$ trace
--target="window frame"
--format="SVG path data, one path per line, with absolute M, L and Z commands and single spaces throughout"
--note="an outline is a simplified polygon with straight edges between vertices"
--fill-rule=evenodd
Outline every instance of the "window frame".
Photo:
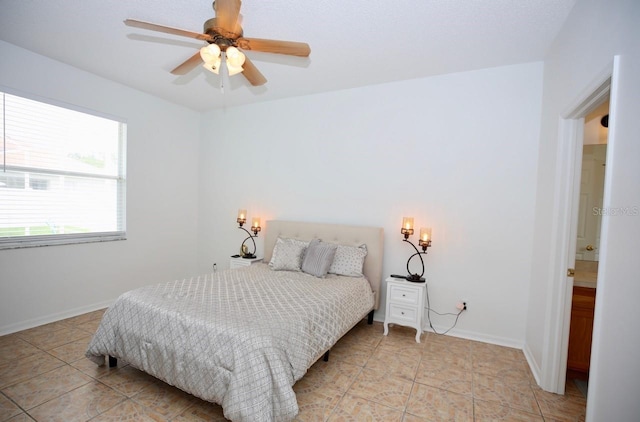
M 127 153 L 127 121 L 123 118 L 70 104 L 22 92 L 0 85 L 0 93 L 16 96 L 49 105 L 113 121 L 119 123 L 118 157 L 119 171 L 117 176 L 96 174 L 59 170 L 42 169 L 35 167 L 13 166 L 6 163 L 0 154 L 0 172 L 10 172 L 15 171 L 50 176 L 64 176 L 90 178 L 97 180 L 116 180 L 116 205 L 120 218 L 121 226 L 118 230 L 103 232 L 52 234 L 21 236 L 0 237 L 0 250 L 11 249 L 89 243 L 125 240 L 127 239 L 126 220 L 127 163 L 126 159 Z M 3 139 L 7 138 L 2 132 Z M 0 130 L 4 131 L 4 124 Z

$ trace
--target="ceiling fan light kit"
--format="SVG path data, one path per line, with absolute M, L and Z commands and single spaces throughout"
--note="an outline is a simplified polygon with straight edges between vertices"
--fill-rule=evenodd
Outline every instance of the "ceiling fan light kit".
M 206 64 L 220 58 L 221 51 L 219 47 L 215 44 L 210 44 L 205 46 L 200 49 L 200 55 L 202 59 Z
M 239 19 L 241 0 L 217 0 L 212 4 L 217 17 L 205 21 L 203 34 L 132 19 L 127 19 L 123 22 L 129 26 L 198 39 L 209 43 L 195 54 L 170 72 L 176 75 L 183 75 L 194 69 L 199 63 L 203 62 L 203 67 L 218 75 L 223 62 L 227 67 L 229 76 L 242 73 L 253 86 L 263 85 L 267 80 L 241 50 L 261 52 L 306 57 L 310 54 L 309 44 L 297 42 L 250 38 L 244 38 Z
M 219 47 L 215 44 L 211 44 L 200 49 L 200 56 L 203 61 L 203 67 L 208 70 L 218 75 L 221 63 L 221 52 Z
M 244 64 L 246 57 L 242 52 L 235 47 L 229 47 L 226 51 L 227 60 L 231 66 L 241 67 Z

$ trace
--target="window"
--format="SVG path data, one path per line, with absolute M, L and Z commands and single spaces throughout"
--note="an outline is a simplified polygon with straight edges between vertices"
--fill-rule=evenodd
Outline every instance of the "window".
M 125 198 L 126 180 L 125 176 L 126 124 L 119 121 L 40 102 L 6 93 L 0 93 L 0 249 L 125 239 Z

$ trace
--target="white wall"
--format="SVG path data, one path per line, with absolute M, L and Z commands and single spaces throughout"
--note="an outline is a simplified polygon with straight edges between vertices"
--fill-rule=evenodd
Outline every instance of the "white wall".
M 199 138 L 199 113 L 194 112 L 5 43 L 0 41 L 0 86 L 121 117 L 128 121 L 127 241 L 7 250 L 0 250 L 0 335 L 105 306 L 126 290 L 154 282 L 182 277 L 195 272 L 196 258 L 198 183 L 197 154 Z
M 238 207 L 249 208 L 249 216 L 381 226 L 386 228 L 384 274 L 403 273 L 411 249 L 400 240 L 399 228 L 402 216 L 415 216 L 417 227 L 433 226 L 435 242 L 426 259 L 432 307 L 441 312 L 453 311 L 457 300 L 466 299 L 470 307 L 453 334 L 521 347 L 524 340 L 526 293 L 529 281 L 524 275 L 530 266 L 537 143 L 541 101 L 542 63 L 534 63 L 382 85 L 217 111 L 202 115 L 1 42 L 0 85 L 125 118 L 128 122 L 128 241 L 0 251 L 0 333 L 10 332 L 104 306 L 128 288 L 210 270 L 214 261 L 223 269 L 244 238 L 234 222 Z M 433 317 L 437 328 L 447 328 L 453 319 Z
M 542 86 L 542 63 L 532 63 L 361 88 L 240 107 L 203 114 L 201 160 L 200 271 L 210 270 L 213 262 L 224 268 L 244 238 L 235 221 L 238 208 L 247 208 L 249 218 L 301 220 L 379 226 L 385 229 L 384 274 L 403 273 L 412 248 L 401 241 L 400 229 L 402 216 L 414 216 L 417 227 L 433 226 L 433 245 L 426 258 L 431 306 L 439 312 L 454 312 L 457 300 L 466 299 L 470 309 L 460 320 L 454 334 L 522 347 L 524 336 L 533 233 L 535 184 Z M 448 327 L 454 320 L 438 318 L 433 323 L 441 328 Z M 381 319 L 385 301 L 375 318 Z
M 553 339 L 556 313 L 550 300 L 562 286 L 561 276 L 554 274 L 554 251 L 559 238 L 553 231 L 554 216 L 560 211 L 555 206 L 555 193 L 563 181 L 553 179 L 558 157 L 558 120 L 584 93 L 585 89 L 613 62 L 614 55 L 621 55 L 622 73 L 613 78 L 621 83 L 616 89 L 622 95 L 611 104 L 610 139 L 607 161 L 607 181 L 609 192 L 605 199 L 604 207 L 640 206 L 640 168 L 638 164 L 640 123 L 636 117 L 640 106 L 640 81 L 637 76 L 640 65 L 640 4 L 635 0 L 582 0 L 577 3 L 545 60 L 544 79 L 544 95 L 538 165 L 539 169 L 533 262 L 529 309 L 527 320 L 526 348 L 537 366 L 541 369 L 543 387 L 551 389 L 556 380 L 546 377 L 550 366 L 549 339 Z M 640 232 L 640 215 L 604 216 L 601 249 L 587 413 L 587 421 L 617 420 L 622 421 L 637 420 L 640 410 L 638 395 L 640 388 L 640 365 L 636 355 L 640 345 L 640 315 L 637 300 L 640 295 L 640 262 L 637 258 L 638 236 Z

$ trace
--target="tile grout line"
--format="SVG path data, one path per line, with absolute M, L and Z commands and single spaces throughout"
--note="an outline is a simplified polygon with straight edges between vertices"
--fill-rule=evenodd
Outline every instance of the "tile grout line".
M 29 338 L 25 338 L 24 335 L 20 335 L 21 332 L 28 331 L 42 326 L 38 326 L 30 329 L 24 330 L 14 333 L 17 338 L 25 342 L 39 351 L 44 353 L 50 357 L 59 361 L 62 365 L 8 385 L 3 386 L 0 393 L 11 402 L 26 415 L 35 420 L 34 416 L 29 412 L 40 406 L 57 399 L 64 395 L 76 390 L 87 385 L 93 381 L 99 382 L 109 388 L 111 388 L 97 379 L 72 366 L 71 363 L 65 361 L 50 353 L 50 350 L 70 344 L 78 340 L 73 340 L 49 349 L 48 350 L 34 343 Z M 26 382 L 64 367 L 69 367 L 83 375 L 89 377 L 91 380 L 74 388 L 39 404 L 30 409 L 25 409 L 3 391 L 7 388 Z M 74 329 L 87 333 L 87 335 L 94 335 L 86 330 L 77 327 L 73 324 L 64 322 L 65 320 L 50 323 L 51 324 L 61 323 L 62 327 L 51 331 L 56 332 L 64 330 L 65 328 Z M 27 356 L 20 359 L 25 359 L 35 355 L 35 353 Z M 85 322 L 93 321 L 93 319 Z
M 488 373 L 481 372 L 477 372 L 474 364 L 478 358 L 490 356 L 492 352 L 501 351 L 501 349 L 492 346 L 503 347 L 498 345 L 489 345 L 489 347 L 485 347 L 481 345 L 476 345 L 471 339 L 466 353 L 468 361 L 471 366 L 468 370 L 471 376 L 472 421 L 476 419 L 476 403 L 483 400 L 476 397 L 478 393 L 478 386 L 476 380 L 476 374 L 489 377 L 495 378 L 508 387 L 509 382 L 517 382 L 520 378 L 520 368 L 512 368 L 514 371 L 508 372 L 509 368 L 505 366 L 505 372 L 500 371 L 496 372 L 489 361 L 483 363 L 478 369 L 481 370 L 488 370 Z M 131 397 L 104 383 L 101 378 L 110 374 L 103 374 L 99 379 L 96 374 L 91 375 L 79 368 L 73 366 L 72 362 L 67 362 L 51 353 L 50 351 L 78 341 L 77 339 L 68 342 L 46 350 L 17 335 L 15 338 L 20 340 L 62 363 L 60 366 L 3 387 L 0 392 L 8 401 L 16 406 L 16 411 L 20 410 L 23 413 L 31 417 L 29 411 L 23 408 L 12 399 L 5 394 L 3 390 L 7 388 L 23 382 L 26 382 L 36 377 L 47 374 L 55 370 L 68 366 L 88 377 L 90 380 L 58 396 L 40 404 L 31 409 L 32 410 L 64 395 L 86 386 L 90 383 L 95 382 L 124 397 L 124 400 L 130 400 L 135 403 L 138 403 Z M 355 384 L 359 376 L 363 373 L 366 368 L 368 363 L 371 362 L 377 351 L 381 350 L 386 346 L 399 346 L 403 349 L 402 343 L 397 343 L 385 342 L 381 335 L 373 348 L 369 347 L 372 351 L 366 357 L 362 365 L 355 365 L 358 369 L 339 397 L 339 399 L 324 419 L 326 421 L 336 416 L 340 405 Z M 431 342 L 427 341 L 430 339 L 429 333 L 425 333 L 417 360 L 417 365 L 411 380 L 411 388 L 407 399 L 404 404 L 401 417 L 404 419 L 409 415 L 416 416 L 408 412 L 408 404 L 418 384 L 417 379 L 420 369 L 421 363 L 427 358 L 427 354 L 433 350 L 427 348 Z M 544 420 L 551 417 L 543 414 L 540 400 L 543 400 L 546 396 L 539 397 L 535 394 L 534 387 L 534 382 L 530 374 L 527 378 L 528 391 L 533 394 L 536 405 L 538 411 L 537 415 L 520 407 L 513 407 L 511 401 L 506 402 L 489 400 L 488 401 L 511 409 L 515 411 L 529 413 Z M 506 363 L 513 362 L 520 364 L 521 359 L 512 357 L 516 356 L 515 352 L 508 351 L 498 356 Z M 463 345 L 465 343 L 453 342 L 442 342 L 442 346 L 445 346 L 450 352 L 461 356 L 460 349 L 451 346 Z M 69 323 L 66 327 L 76 329 L 89 335 L 94 334 Z M 90 419 L 93 419 L 117 406 L 122 403 L 122 401 L 94 416 Z M 379 404 L 385 407 L 389 406 L 379 402 L 362 397 L 356 396 L 363 400 Z M 433 387 L 445 392 L 459 394 L 442 387 Z M 371 332 L 366 334 L 367 343 L 372 344 Z M 196 406 L 196 402 L 186 407 L 182 412 Z M 149 410 L 154 411 L 154 409 L 143 404 L 139 404 Z M 102 317 L 98 317 L 88 321 L 81 322 L 85 324 Z M 28 355 L 19 359 L 26 359 L 34 355 Z M 513 375 L 513 377 L 504 377 L 505 373 Z M 407 344 L 403 346 L 407 349 Z M 64 330 L 64 328 L 55 331 Z M 76 362 L 83 359 L 78 359 Z
M 0 391 L 0 395 L 1 394 L 8 400 L 12 403 L 25 414 L 27 414 L 27 411 L 24 409 L 16 402 L 10 397 L 5 394 L 3 393 L 5 392 Z M 16 414 L 18 415 L 11 416 L 8 420 L 20 415 L 21 414 Z

